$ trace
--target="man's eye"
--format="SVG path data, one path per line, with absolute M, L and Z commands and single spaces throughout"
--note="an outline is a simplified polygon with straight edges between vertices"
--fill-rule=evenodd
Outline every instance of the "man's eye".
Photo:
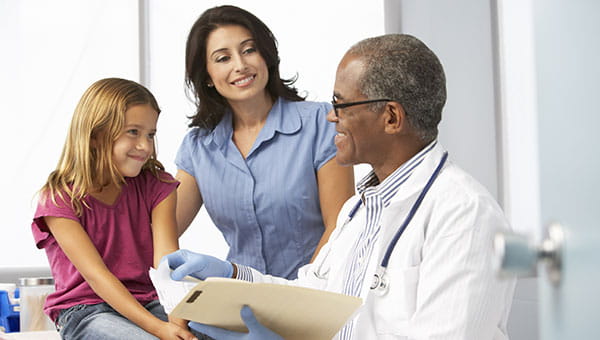
M 154 139 L 156 135 L 156 133 L 151 133 L 149 134 L 148 135 L 149 140 L 150 139 Z

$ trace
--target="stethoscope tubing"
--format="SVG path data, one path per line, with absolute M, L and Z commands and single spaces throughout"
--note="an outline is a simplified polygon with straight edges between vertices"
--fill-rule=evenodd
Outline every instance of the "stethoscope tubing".
M 395 247 L 401 236 L 413 218 L 421 204 L 425 196 L 437 178 L 448 158 L 448 152 L 444 152 L 439 163 L 413 205 L 401 226 L 396 232 L 388 247 L 375 276 L 375 282 L 371 289 L 381 288 L 385 291 L 387 288 L 387 282 L 384 277 L 391 255 Z M 362 205 L 363 201 L 359 199 L 350 211 L 347 219 L 344 224 L 345 227 L 353 218 Z M 317 274 L 318 270 L 314 274 L 321 279 L 327 273 L 321 274 Z
M 449 153 L 445 151 L 438 165 L 434 171 L 410 210 L 409 213 L 400 227 L 397 231 L 389 245 L 383 258 L 380 267 L 387 268 L 391 255 L 398 241 L 405 230 L 413 218 L 421 204 L 425 196 L 431 187 L 441 171 L 446 161 Z
M 425 196 L 431 187 L 441 171 L 448 157 L 448 153 L 445 151 L 438 165 L 430 177 L 426 184 L 413 204 L 408 214 L 400 227 L 396 232 L 392 240 L 388 246 L 380 265 L 376 270 L 374 275 L 372 284 L 370 288 L 377 291 L 381 294 L 385 294 L 389 288 L 388 281 L 386 278 L 386 271 L 392 253 L 399 239 L 413 218 L 421 204 Z

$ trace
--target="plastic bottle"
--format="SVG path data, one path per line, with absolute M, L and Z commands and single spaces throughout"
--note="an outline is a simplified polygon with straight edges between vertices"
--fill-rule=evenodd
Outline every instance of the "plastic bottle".
M 54 291 L 54 281 L 52 277 L 38 277 L 34 278 L 21 278 L 18 280 L 20 293 L 20 332 L 31 331 L 54 330 L 55 326 L 48 316 L 44 314 L 43 307 L 47 296 Z

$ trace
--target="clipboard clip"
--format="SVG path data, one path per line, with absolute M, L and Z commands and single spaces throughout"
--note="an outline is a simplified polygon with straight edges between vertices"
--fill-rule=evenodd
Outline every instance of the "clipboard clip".
M 195 302 L 196 299 L 201 295 L 203 291 L 201 290 L 195 290 L 192 294 L 186 301 L 186 303 L 191 303 Z

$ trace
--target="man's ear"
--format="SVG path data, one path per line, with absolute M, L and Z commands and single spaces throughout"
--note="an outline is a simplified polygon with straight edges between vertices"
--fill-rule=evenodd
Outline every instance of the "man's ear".
M 408 124 L 405 112 L 401 104 L 397 102 L 390 101 L 386 103 L 384 115 L 385 119 L 385 132 L 389 134 L 396 134 L 404 131 L 408 128 Z

